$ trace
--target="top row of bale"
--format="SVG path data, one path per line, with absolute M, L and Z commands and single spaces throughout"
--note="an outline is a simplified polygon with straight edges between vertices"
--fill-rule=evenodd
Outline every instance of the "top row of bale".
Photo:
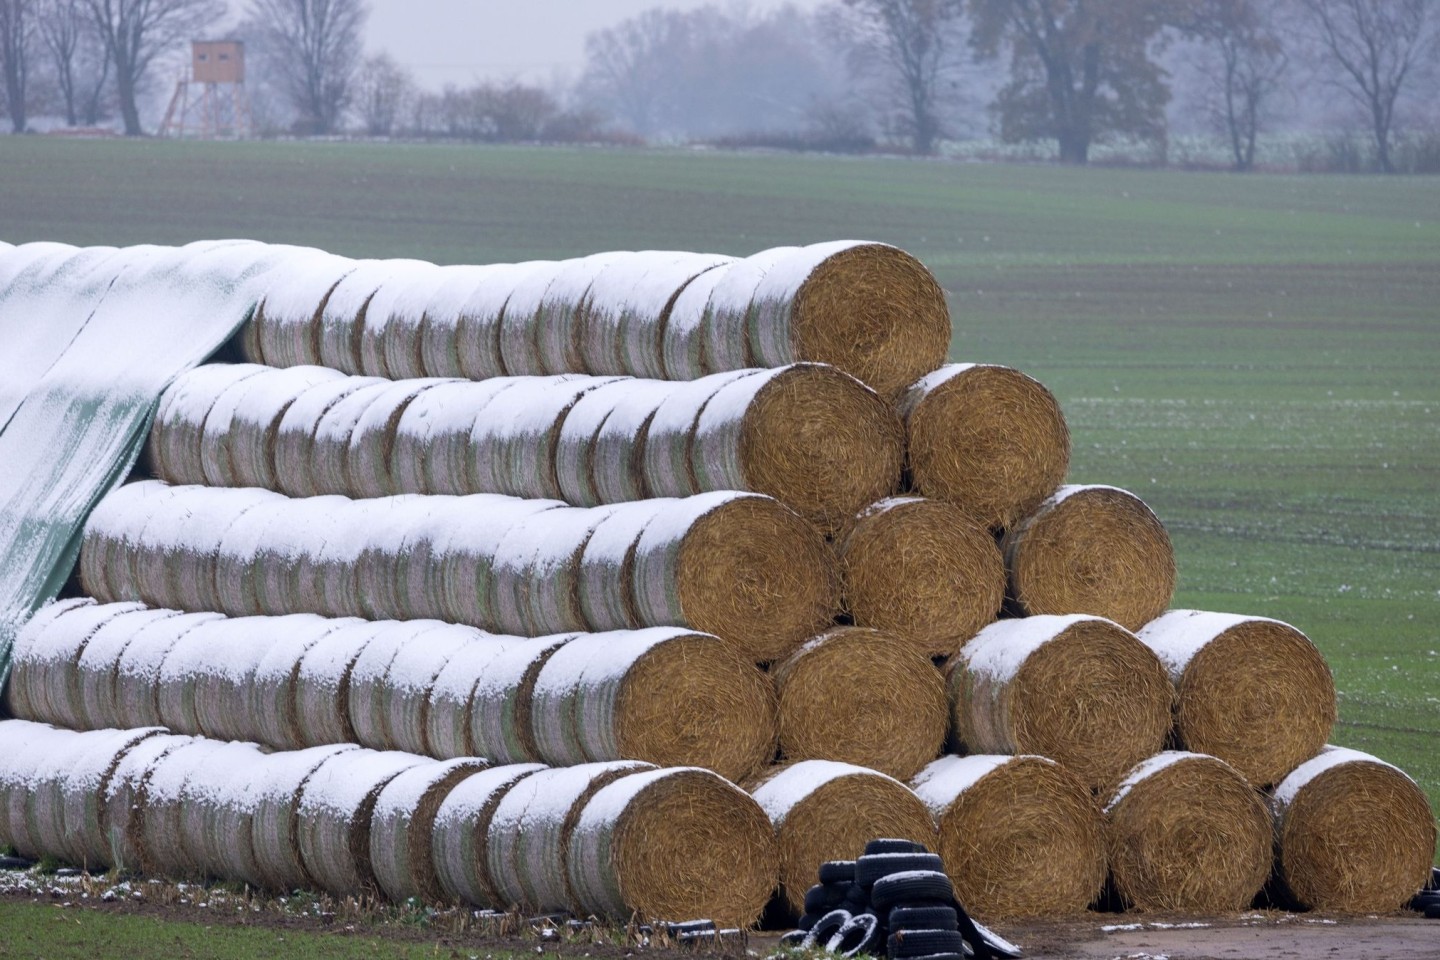
M 873 242 L 839 241 L 804 246 L 771 248 L 744 258 L 671 251 L 606 252 L 569 260 L 445 267 L 416 260 L 354 260 L 317 252 L 277 269 L 241 341 L 248 360 L 273 366 L 322 365 L 349 373 L 391 378 L 460 377 L 471 379 L 569 373 L 688 380 L 723 371 L 782 366 L 806 360 L 831 364 L 869 385 L 888 401 L 944 362 L 950 342 L 950 320 L 942 289 L 924 265 L 898 248 Z

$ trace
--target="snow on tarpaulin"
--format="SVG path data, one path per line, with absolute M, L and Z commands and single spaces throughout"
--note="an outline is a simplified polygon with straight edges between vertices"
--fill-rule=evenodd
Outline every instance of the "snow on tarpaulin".
M 0 425 L 0 588 L 0 682 L 8 671 L 10 645 L 20 622 L 58 591 L 76 559 L 83 517 L 103 494 L 123 478 L 139 456 L 159 395 L 176 375 L 203 360 L 235 333 L 253 310 L 266 274 L 298 250 L 244 241 L 209 241 L 178 248 L 138 247 L 105 254 L 78 252 L 66 262 L 77 267 L 78 276 L 61 267 L 48 275 L 54 285 L 45 291 L 15 279 L 0 292 L 0 335 L 7 347 L 0 359 L 0 384 L 23 384 L 23 397 Z M 37 379 L 36 344 L 51 343 L 57 325 L 69 325 L 75 333 Z M 22 246 L 0 256 L 0 261 L 28 254 Z

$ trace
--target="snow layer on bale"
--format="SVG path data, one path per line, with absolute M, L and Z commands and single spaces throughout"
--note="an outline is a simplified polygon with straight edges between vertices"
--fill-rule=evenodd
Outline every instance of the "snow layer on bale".
M 366 308 L 362 324 L 357 335 L 359 369 L 374 375 L 394 378 L 398 375 L 391 372 L 387 362 L 387 342 L 397 334 L 399 328 L 412 315 L 416 327 L 424 313 L 409 314 L 397 324 L 397 308 L 414 300 L 411 289 L 416 287 L 432 291 L 444 281 L 443 268 L 429 262 L 408 262 L 382 281 Z
M 252 841 L 263 886 L 274 890 L 287 891 L 312 884 L 301 858 L 296 831 L 298 824 L 298 801 L 301 792 L 314 772 L 329 759 L 341 753 L 362 749 L 352 744 L 323 746 L 274 754 L 268 757 L 262 768 L 254 796 L 254 814 L 252 818 Z
M 197 739 L 170 752 L 152 766 L 141 790 L 139 845 L 142 867 L 146 873 L 171 878 L 199 878 L 202 872 L 195 855 L 198 851 L 187 849 L 182 824 L 182 812 L 189 807 L 185 786 L 194 779 L 201 779 L 207 767 L 225 769 L 225 761 L 221 758 L 227 743 L 204 739 Z
M 496 808 L 487 832 L 487 866 L 503 904 L 547 911 L 567 908 L 573 901 L 566 886 L 570 835 L 566 828 L 572 811 L 591 791 L 624 774 L 654 769 L 653 765 L 632 761 L 614 761 L 539 771 L 521 781 L 505 794 Z
M 483 266 L 441 266 L 432 278 L 423 276 L 412 281 L 396 294 L 383 342 L 385 368 L 389 376 L 396 379 L 429 376 L 459 376 L 460 372 L 455 358 L 453 336 L 464 302 L 494 268 Z M 432 374 L 427 363 L 426 346 L 433 328 L 449 334 L 450 344 L 447 354 L 451 362 L 443 373 Z
M 750 376 L 737 376 L 725 382 L 706 402 L 696 418 L 686 453 L 688 470 L 697 491 L 750 488 L 741 456 L 741 434 L 746 416 L 760 391 L 792 367 L 781 367 L 762 371 Z
M 461 495 L 475 491 L 470 476 L 472 453 L 471 436 L 477 420 L 500 394 L 529 380 L 497 377 L 483 382 L 447 381 L 418 396 L 405 408 L 396 427 L 390 470 L 399 492 Z
M 1105 619 L 1086 615 L 1040 615 L 1025 618 L 1000 621 L 983 629 L 962 647 L 959 654 L 966 662 L 971 673 L 988 680 L 1003 682 L 1013 678 L 1031 654 L 1060 635 L 1073 624 L 1084 621 Z
M 240 617 L 208 622 L 192 634 L 197 648 L 203 643 L 205 653 L 203 662 L 196 665 L 191 680 L 195 687 L 195 713 L 200 726 L 196 733 L 219 739 L 262 741 L 266 733 L 258 717 L 255 699 L 256 678 L 262 664 L 266 664 L 267 677 L 272 669 L 266 661 L 273 649 L 289 642 L 292 636 L 319 633 L 320 618 L 311 614 L 296 614 L 282 617 Z M 261 706 L 268 714 L 276 708 L 272 701 Z
M 201 486 L 181 487 L 165 509 L 150 508 L 150 517 L 138 539 L 131 566 L 135 579 L 135 595 L 120 599 L 139 599 L 152 606 L 165 606 L 195 610 L 214 609 L 211 580 L 207 575 L 211 558 L 218 554 L 219 535 L 255 508 L 280 499 L 267 491 L 243 490 L 240 496 L 230 496 L 223 490 Z
M 242 364 L 242 373 L 230 379 L 210 400 L 207 410 L 201 419 L 197 436 L 185 438 L 188 445 L 194 449 L 197 457 L 183 476 L 171 477 L 159 475 L 170 482 L 235 486 L 231 461 L 232 425 L 238 411 L 256 383 L 265 380 L 270 368 Z
M 466 493 L 481 492 L 555 499 L 559 491 L 554 479 L 554 446 L 560 420 L 578 397 L 599 384 L 592 379 L 563 374 L 557 376 L 519 379 L 508 389 L 496 395 L 471 417 Z
M 345 626 L 350 621 L 329 619 L 315 615 L 297 615 L 288 619 L 284 633 L 277 631 L 278 639 L 258 662 L 251 677 L 249 688 L 249 714 L 255 726 L 258 741 L 283 749 L 294 750 L 308 745 L 299 727 L 296 698 L 296 681 L 298 665 L 308 651 L 328 635 Z M 273 618 L 269 623 L 278 624 Z
M 542 635 L 583 628 L 576 602 L 569 589 L 574 583 L 574 566 L 576 558 L 594 529 L 606 516 L 603 508 L 567 509 L 544 511 L 527 522 L 512 527 L 497 545 L 494 554 L 488 606 L 496 630 L 516 635 Z
M 263 373 L 267 368 L 250 364 L 206 364 L 182 374 L 162 394 L 147 445 L 147 453 L 151 468 L 156 475 L 171 482 L 188 483 L 205 482 L 202 447 L 207 419 L 217 401 L 230 387 Z
M 1103 809 L 1107 814 L 1117 806 L 1120 802 L 1136 785 L 1163 770 L 1177 763 L 1196 758 L 1215 759 L 1206 755 L 1183 751 L 1167 750 L 1153 756 L 1135 766 L 1115 790 Z
M 748 369 L 726 371 L 689 382 L 674 385 L 667 398 L 656 410 L 647 432 L 644 450 L 644 468 L 646 488 L 652 496 L 684 497 L 701 492 L 692 473 L 691 452 L 692 439 L 701 416 L 713 397 L 729 384 L 759 375 L 759 370 Z
M 338 283 L 359 265 L 360 261 L 312 250 L 308 255 L 295 256 L 283 262 L 266 278 L 263 297 L 242 341 L 242 348 L 247 360 L 276 366 L 288 366 L 317 363 L 319 322 L 322 309 Z
M 381 497 L 401 492 L 392 470 L 392 453 L 397 425 L 405 409 L 420 395 L 450 381 L 439 379 L 416 379 L 396 382 L 372 402 L 359 417 L 351 430 L 347 450 L 344 456 L 345 478 L 344 490 L 335 490 L 354 497 Z
M 253 821 L 270 756 L 257 752 L 254 756 L 221 769 L 207 770 L 206 804 L 201 809 L 201 849 L 204 853 L 204 862 L 221 878 L 263 887 L 265 881 L 257 861 L 253 836 Z
M 636 609 L 633 573 L 635 550 L 642 534 L 652 521 L 676 502 L 670 499 L 653 499 L 618 505 L 596 528 L 586 543 L 580 564 L 579 598 L 586 626 L 591 631 L 627 629 L 640 626 Z
M 947 755 L 932 762 L 911 780 L 910 787 L 932 812 L 938 816 L 961 794 L 972 787 L 991 772 L 1019 759 L 1039 759 L 1049 763 L 1055 762 L 1032 754 L 1010 755 L 978 754 L 967 756 Z
M 567 261 L 546 290 L 534 319 L 536 373 L 556 373 L 584 370 L 578 348 L 581 336 L 577 323 L 595 278 L 612 265 L 623 262 L 635 255 L 631 251 L 615 251 L 595 254 Z M 506 353 L 507 368 L 512 373 L 520 372 L 509 361 Z M 509 344 L 502 340 L 502 350 Z M 507 327 L 510 315 L 507 305 Z
M 179 830 L 178 844 L 196 876 L 229 879 L 224 858 L 216 848 L 216 839 L 226 848 L 238 842 L 238 837 L 215 838 L 211 832 L 224 811 L 242 809 L 249 795 L 248 780 L 238 780 L 232 774 L 238 770 L 248 770 L 253 776 L 266 756 L 264 749 L 254 743 L 223 742 L 186 780 L 177 806 Z
M 358 349 L 369 303 L 386 280 L 424 263 L 416 260 L 387 259 L 383 260 L 363 260 L 334 287 L 321 312 L 317 334 L 318 356 L 306 360 L 349 373 L 375 373 L 362 366 Z
M 17 637 L 14 649 L 13 673 L 4 688 L 6 713 L 22 719 L 45 722 L 63 722 L 62 717 L 69 714 L 68 697 L 62 697 L 58 703 L 52 703 L 52 690 L 59 691 L 56 680 L 62 672 L 73 668 L 91 637 L 106 623 L 123 612 L 143 608 L 138 604 L 128 604 L 123 608 L 97 605 L 92 601 L 64 601 L 48 605 L 28 621 Z
M 391 663 L 406 645 L 429 643 L 428 636 L 448 626 L 439 620 L 418 620 L 414 621 L 386 621 L 379 624 L 372 640 L 364 648 L 350 672 L 348 701 L 350 721 L 358 742 L 373 749 L 388 749 L 392 746 L 384 703 L 383 684 Z
M 476 754 L 469 735 L 471 703 L 476 686 L 494 659 L 509 648 L 529 641 L 520 638 L 486 633 L 475 629 L 472 642 L 458 650 L 447 662 L 436 677 L 429 693 L 425 732 L 426 754 L 444 759 L 472 756 Z
M 108 601 L 135 598 L 136 590 L 130 564 L 136 544 L 156 505 L 147 501 L 167 502 L 177 495 L 175 489 L 158 483 L 132 483 L 121 486 L 101 499 L 85 524 L 84 541 L 79 565 L 82 587 L 99 600 Z
M 275 437 L 273 458 L 277 491 L 294 496 L 311 496 L 320 492 L 315 485 L 313 474 L 316 434 L 321 422 L 332 408 L 356 391 L 375 387 L 383 383 L 378 378 L 360 377 L 344 377 L 320 383 L 302 392 L 292 403 L 281 419 Z
M 758 495 L 725 491 L 718 491 L 670 501 L 643 530 L 635 546 L 633 579 L 638 620 L 637 625 L 690 625 L 681 606 L 677 583 L 680 551 L 687 534 L 706 515 L 730 502 Z
M 395 749 L 423 754 L 428 753 L 426 734 L 430 693 L 440 673 L 451 658 L 475 643 L 476 629 L 464 626 L 447 624 L 443 629 L 427 633 L 423 642 L 407 644 L 391 662 L 381 685 L 379 698 L 389 740 Z
M 150 629 L 137 634 L 118 659 L 115 670 L 116 726 L 126 728 L 156 726 L 164 724 L 162 709 L 168 705 L 171 713 L 185 716 L 185 705 L 179 697 L 166 698 L 159 682 L 165 660 L 180 641 L 202 624 L 221 618 L 219 613 L 187 613 L 158 622 Z M 169 704 L 161 704 L 168 698 Z
M 556 372 L 540 367 L 536 339 L 536 320 L 550 285 L 575 261 L 551 261 L 540 263 L 517 278 L 499 316 L 494 339 L 501 364 L 501 373 L 512 376 L 542 375 Z
M 699 275 L 684 286 L 672 305 L 662 336 L 662 356 L 665 380 L 692 380 L 715 371 L 706 356 L 705 332 L 710 296 L 738 260 L 734 260 L 720 265 Z
M 295 669 L 295 691 L 298 729 L 306 745 L 357 742 L 357 737 L 348 710 L 351 672 L 361 654 L 382 629 L 384 625 L 361 619 L 349 619 L 315 643 L 302 655 Z
M 253 506 L 227 527 L 210 533 L 218 542 L 215 565 L 215 581 L 218 609 L 232 616 L 243 616 L 286 613 L 291 592 L 289 581 L 296 575 L 307 541 L 313 539 L 312 525 L 327 518 L 318 498 L 299 501 L 251 498 L 251 490 L 236 490 L 235 503 L 249 499 Z
M 1174 609 L 1142 627 L 1136 635 L 1159 656 L 1174 682 L 1178 683 L 1190 661 L 1205 645 L 1227 630 L 1246 622 L 1261 622 L 1285 625 L 1279 621 L 1263 617 L 1192 610 Z
M 494 612 L 488 605 L 488 590 L 492 580 L 494 553 L 505 534 L 517 524 L 535 522 L 536 514 L 566 507 L 562 502 L 550 500 L 519 500 L 501 496 L 479 494 L 446 502 L 439 507 L 447 517 L 440 540 L 431 549 L 439 560 L 442 595 L 440 609 L 433 613 L 451 621 L 484 628 L 495 626 Z M 426 595 L 426 613 L 431 612 L 433 600 Z
M 575 638 L 577 633 L 538 638 L 511 646 L 490 661 L 474 688 L 470 709 L 470 741 L 476 754 L 498 763 L 519 763 L 536 759 L 530 722 L 530 688 L 548 658 L 558 649 Z
M 516 294 L 526 288 L 538 288 L 541 295 L 560 265 L 554 261 L 530 261 L 517 264 L 497 266 L 473 291 L 463 306 L 453 335 L 435 340 L 426 349 L 427 358 L 448 357 L 453 349 L 458 363 L 457 374 L 477 381 L 522 371 L 507 371 L 503 358 L 502 343 L 502 319 L 508 314 L 510 301 L 515 300 L 517 311 L 522 309 L 520 302 L 528 298 L 528 293 L 516 301 Z M 430 372 L 446 376 L 452 371 L 437 364 Z
M 903 787 L 900 781 L 870 769 L 842 762 L 821 760 L 808 760 L 795 763 L 772 776 L 752 792 L 752 796 L 778 828 L 794 807 L 826 784 L 841 777 L 856 775 L 881 777 Z
M 61 753 L 76 734 L 47 725 L 23 720 L 0 721 L 0 842 L 24 856 L 36 857 L 40 854 L 26 821 L 26 801 L 36 789 L 35 775 L 42 759 Z
M 547 768 L 538 764 L 516 764 L 490 768 L 468 777 L 453 789 L 441 805 L 435 819 L 432 848 L 435 868 L 442 890 L 452 899 L 482 907 L 497 908 L 501 906 L 486 866 L 487 832 L 491 814 L 503 795 L 520 780 Z
M 382 789 L 376 800 L 372 820 L 369 854 L 372 868 L 381 891 L 393 901 L 402 902 L 412 897 L 431 902 L 444 894 L 433 863 L 433 834 L 435 818 L 441 803 L 461 778 L 485 768 L 486 762 L 474 757 L 414 767 L 401 773 Z
M 403 495 L 345 507 L 347 512 L 362 511 L 363 518 L 350 520 L 364 539 L 354 565 L 353 583 L 358 605 L 352 600 L 349 604 L 370 619 L 407 619 L 415 615 L 408 590 L 412 562 L 418 562 L 422 571 L 427 554 L 423 552 L 425 537 L 437 511 L 435 498 Z
M 664 381 L 620 379 L 603 384 L 582 396 L 565 415 L 557 442 L 556 469 L 562 498 L 578 507 L 643 498 L 638 456 L 644 440 L 643 431 L 654 412 L 669 394 L 671 387 Z
M 771 366 L 796 360 L 788 343 L 781 359 L 767 363 L 758 363 L 755 350 L 760 344 L 752 344 L 752 326 L 758 291 L 765 289 L 768 274 L 777 267 L 794 258 L 804 259 L 807 248 L 778 247 L 761 251 L 726 267 L 724 276 L 712 291 L 706 308 L 705 335 L 705 356 L 711 371 L 731 370 L 760 366 Z
M 829 258 L 857 246 L 871 245 L 865 241 L 843 240 L 765 252 L 778 254 L 769 258 L 763 275 L 755 285 L 749 306 L 750 316 L 748 326 L 749 362 L 759 366 L 772 367 L 804 359 L 796 356 L 790 321 L 795 298 L 815 270 Z
M 1349 763 L 1367 763 L 1381 765 L 1395 770 L 1407 779 L 1412 779 L 1403 770 L 1372 755 L 1352 749 L 1327 744 L 1318 755 L 1302 764 L 1286 777 L 1274 790 L 1274 797 L 1281 808 L 1288 807 L 1294 800 L 1299 791 L 1322 774 L 1338 766 Z
M 69 862 L 92 868 L 110 865 L 111 850 L 103 829 L 101 797 L 118 764 L 129 749 L 144 740 L 167 733 L 163 727 L 151 727 L 131 730 L 99 731 L 88 736 L 89 743 L 79 752 L 78 759 L 66 770 L 59 786 L 63 797 L 63 853 Z
M 70 693 L 67 706 L 62 707 L 51 697 L 52 714 L 63 709 L 66 715 L 66 725 L 75 728 L 97 729 L 119 725 L 120 711 L 116 699 L 116 672 L 122 655 L 131 643 L 143 639 L 147 631 L 163 628 L 165 622 L 180 615 L 178 611 L 165 609 L 137 609 L 129 611 L 121 611 L 93 633 L 76 662 L 77 683 L 67 686 Z
M 318 421 L 314 432 L 309 469 L 314 493 L 347 494 L 347 471 L 350 442 L 358 423 L 372 405 L 405 390 L 405 385 L 386 380 L 377 380 L 350 393 L 329 408 Z
M 275 370 L 250 382 L 229 423 L 226 440 L 233 472 L 231 485 L 274 489 L 277 485 L 273 453 L 280 423 L 292 403 L 305 391 L 314 386 L 344 378 L 341 372 L 318 366 L 301 366 Z

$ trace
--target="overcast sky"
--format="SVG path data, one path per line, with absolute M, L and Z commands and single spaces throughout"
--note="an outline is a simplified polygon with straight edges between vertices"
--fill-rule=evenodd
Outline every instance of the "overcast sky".
M 585 35 L 656 6 L 691 9 L 717 0 L 372 0 L 366 42 L 370 52 L 386 51 L 401 64 L 411 69 L 422 86 L 436 89 L 448 82 L 464 84 L 478 78 L 519 78 L 542 82 L 558 74 L 577 75 L 583 63 Z M 782 6 L 787 0 L 748 0 L 751 9 L 766 10 Z M 822 0 L 790 0 L 802 8 L 815 8 Z M 731 0 L 718 0 L 720 6 L 731 6 Z

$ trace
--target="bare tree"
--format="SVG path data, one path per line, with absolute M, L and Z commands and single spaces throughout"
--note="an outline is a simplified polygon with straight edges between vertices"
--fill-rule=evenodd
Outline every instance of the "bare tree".
M 226 10 L 224 0 L 85 0 L 102 38 L 114 69 L 119 108 L 126 135 L 135 136 L 143 133 L 137 101 L 144 82 L 156 59 L 187 40 L 193 39 L 222 18 Z
M 675 66 L 682 61 L 689 46 L 689 21 L 682 13 L 654 7 L 613 27 L 590 34 L 586 39 L 587 69 L 581 82 L 592 96 L 608 105 L 634 131 L 642 136 L 657 133 L 664 121 L 666 102 L 675 92 Z
M 273 67 L 306 125 L 312 133 L 327 134 L 337 131 L 354 92 L 354 81 L 362 56 L 362 32 L 370 11 L 363 0 L 251 0 L 249 15 L 266 36 Z
M 7 109 L 14 133 L 23 133 L 27 127 L 27 113 L 29 90 L 30 56 L 34 46 L 36 30 L 35 0 L 0 0 L 0 68 L 3 72 Z
M 357 109 L 368 135 L 373 136 L 388 136 L 393 133 L 401 113 L 407 108 L 415 94 L 415 85 L 412 75 L 386 54 L 382 53 L 365 59 L 357 75 Z
M 1271 6 L 1263 0 L 1204 0 L 1194 5 L 1193 21 L 1185 28 L 1202 42 L 1211 54 L 1199 65 L 1212 86 L 1215 99 L 1210 105 L 1211 113 L 1230 141 L 1235 171 L 1253 170 L 1257 136 L 1264 117 L 1265 104 L 1280 89 L 1289 59 L 1270 18 Z
M 99 121 L 104 94 L 110 71 L 110 58 L 104 43 L 99 36 L 85 0 L 42 0 L 39 12 L 39 31 L 52 62 L 55 83 L 64 105 L 67 123 L 71 127 L 81 124 L 94 125 Z
M 1380 167 L 1385 172 L 1394 172 L 1390 150 L 1397 102 L 1424 60 L 1434 55 L 1440 42 L 1440 5 L 1433 0 L 1299 0 L 1322 50 L 1337 74 L 1339 84 L 1368 115 Z
M 945 78 L 957 65 L 956 53 L 965 41 L 958 28 L 964 14 L 964 0 L 844 0 L 856 14 L 857 56 L 862 58 L 869 54 L 880 61 L 901 110 L 903 131 L 908 134 L 914 153 L 931 154 L 943 131 L 941 102 Z

